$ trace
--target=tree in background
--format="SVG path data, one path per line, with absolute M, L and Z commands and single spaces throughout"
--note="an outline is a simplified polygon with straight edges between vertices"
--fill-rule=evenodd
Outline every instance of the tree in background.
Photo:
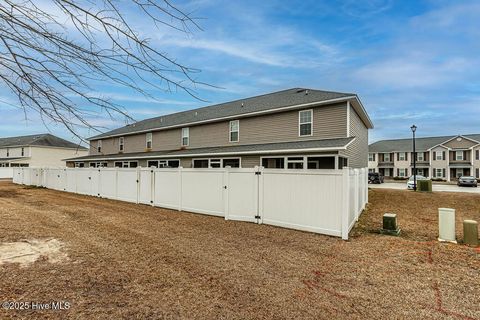
M 78 125 L 99 131 L 101 127 L 92 125 L 90 119 L 99 113 L 106 113 L 112 118 L 120 116 L 130 118 L 125 108 L 96 93 L 95 84 L 104 82 L 119 85 L 153 98 L 147 90 L 183 91 L 198 99 L 194 88 L 200 83 L 192 76 L 200 70 L 187 67 L 156 47 L 145 37 L 140 34 L 146 30 L 135 30 L 132 11 L 145 20 L 149 19 L 152 30 L 180 31 L 186 33 L 200 28 L 191 15 L 182 11 L 167 0 L 132 0 L 123 2 L 111 0 L 51 0 L 45 1 L 25 0 L 21 1 L 3 0 L 0 5 L 0 78 L 18 99 L 19 105 L 27 117 L 28 112 L 37 112 L 44 121 L 48 119 L 62 124 L 71 132 L 77 136 Z

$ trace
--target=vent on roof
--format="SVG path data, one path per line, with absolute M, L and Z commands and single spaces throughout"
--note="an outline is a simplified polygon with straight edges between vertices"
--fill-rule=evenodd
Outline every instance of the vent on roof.
M 244 103 L 242 101 L 241 107 L 244 107 Z

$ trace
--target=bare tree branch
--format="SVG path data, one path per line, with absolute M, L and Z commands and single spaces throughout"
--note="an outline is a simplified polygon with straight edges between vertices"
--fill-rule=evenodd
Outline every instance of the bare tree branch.
M 135 8 L 141 14 L 151 21 L 155 29 L 165 28 L 186 33 L 191 33 L 192 28 L 202 30 L 193 16 L 182 11 L 167 0 L 132 0 L 125 2 L 110 0 L 51 0 L 52 6 L 47 9 L 40 6 L 33 0 L 3 0 L 0 4 L 0 79 L 17 98 L 20 106 L 27 115 L 27 110 L 39 113 L 42 120 L 48 119 L 64 125 L 71 132 L 79 138 L 78 127 L 84 127 L 99 131 L 102 127 L 91 124 L 89 120 L 93 116 L 102 113 L 109 115 L 112 119 L 120 116 L 132 120 L 124 107 L 98 95 L 95 84 L 106 82 L 124 87 L 154 99 L 149 91 L 153 89 L 169 92 L 173 90 L 186 92 L 193 97 L 200 99 L 195 90 L 198 85 L 209 85 L 198 81 L 192 76 L 200 71 L 184 65 L 153 45 L 137 31 L 126 13 L 126 5 Z M 54 14 L 56 9 L 65 20 L 65 24 L 60 21 L 60 17 Z

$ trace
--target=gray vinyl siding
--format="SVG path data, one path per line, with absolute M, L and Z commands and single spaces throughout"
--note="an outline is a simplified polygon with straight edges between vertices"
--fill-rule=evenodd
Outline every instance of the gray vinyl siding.
M 354 136 L 356 139 L 347 147 L 346 154 L 349 158 L 349 166 L 355 168 L 363 168 L 368 166 L 368 130 L 367 128 L 354 109 L 350 106 L 350 136 Z
M 239 142 L 229 142 L 229 121 L 225 121 L 189 127 L 189 145 L 185 148 L 193 148 L 255 144 L 336 138 L 346 137 L 347 120 L 346 103 L 332 105 L 313 108 L 313 136 L 299 137 L 298 118 L 298 110 L 288 111 L 265 115 L 239 119 Z M 153 132 L 152 151 L 169 151 L 181 149 L 181 127 L 176 129 L 164 130 Z M 124 136 L 124 153 L 143 152 L 150 151 L 145 149 L 146 133 Z M 102 139 L 102 154 L 119 154 L 119 137 Z M 91 141 L 90 155 L 98 155 L 97 148 L 97 141 Z

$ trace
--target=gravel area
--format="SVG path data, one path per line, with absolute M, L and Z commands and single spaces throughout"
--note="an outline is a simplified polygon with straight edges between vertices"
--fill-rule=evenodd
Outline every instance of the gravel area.
M 461 218 L 480 219 L 480 196 L 475 194 L 445 193 L 423 194 L 397 190 L 370 190 L 370 203 L 354 230 L 350 241 L 309 233 L 250 223 L 226 221 L 221 218 L 162 209 L 37 188 L 17 186 L 9 182 L 0 182 L 0 244 L 29 240 L 55 239 L 63 244 L 61 250 L 67 258 L 50 262 L 46 256 L 25 267 L 13 262 L 0 265 L 0 301 L 70 302 L 69 310 L 0 310 L 0 319 L 263 319 L 480 319 L 480 251 L 470 247 L 437 242 L 437 207 L 457 208 L 459 238 L 461 235 Z M 377 234 L 383 212 L 397 212 L 402 233 L 399 238 Z

